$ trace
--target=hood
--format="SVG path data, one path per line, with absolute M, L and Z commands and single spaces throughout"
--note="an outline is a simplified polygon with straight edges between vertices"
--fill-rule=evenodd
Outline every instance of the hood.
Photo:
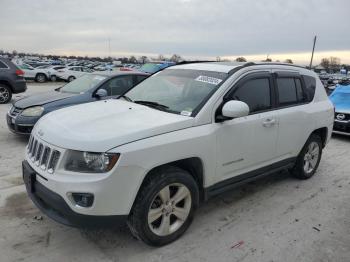
M 40 133 L 43 140 L 59 147 L 82 151 L 105 152 L 115 147 L 138 140 L 190 127 L 193 124 L 194 118 L 160 111 L 146 106 L 124 101 L 113 99 L 88 103 L 58 110 L 46 115 L 39 120 L 32 133 L 36 134 Z
M 331 100 L 335 108 L 336 112 L 339 112 L 346 113 L 350 112 L 350 86 L 346 86 L 338 85 L 336 89 L 334 90 L 330 96 L 330 100 Z
M 52 102 L 56 101 L 77 95 L 77 94 L 70 93 L 66 93 L 54 91 L 49 91 L 51 92 L 47 92 L 23 98 L 19 100 L 14 103 L 15 106 L 22 109 L 33 106 L 42 105 Z

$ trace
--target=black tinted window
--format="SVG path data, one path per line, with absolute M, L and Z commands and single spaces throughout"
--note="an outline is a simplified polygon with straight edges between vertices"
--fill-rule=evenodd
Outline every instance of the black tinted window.
M 315 92 L 316 84 L 316 79 L 313 77 L 304 75 L 303 78 L 304 78 L 306 93 L 306 99 L 309 103 L 310 102 L 313 100 Z
M 108 96 L 122 95 L 123 94 L 133 87 L 133 80 L 131 75 L 127 75 L 129 76 L 122 76 L 114 78 L 105 83 L 102 87 L 103 89 L 107 90 Z
M 294 104 L 301 103 L 305 101 L 304 95 L 301 82 L 300 79 L 296 78 L 277 78 L 277 83 L 279 102 L 280 105 L 289 105 Z
M 0 63 L 0 69 L 3 69 L 8 68 L 1 60 Z
M 241 101 L 247 103 L 249 107 L 251 113 L 264 110 L 272 108 L 271 106 L 270 83 L 268 78 L 257 79 L 249 80 L 237 89 L 233 95 L 233 99 Z
M 147 76 L 139 75 L 137 75 L 136 78 L 136 84 L 137 84 L 141 82 L 145 79 L 147 78 Z

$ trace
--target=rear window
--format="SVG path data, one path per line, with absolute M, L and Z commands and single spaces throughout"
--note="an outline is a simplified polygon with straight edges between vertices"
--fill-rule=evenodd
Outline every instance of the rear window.
M 8 67 L 6 64 L 1 61 L 0 62 L 0 69 L 7 69 Z
M 306 100 L 305 96 L 303 91 L 301 82 L 299 78 L 289 77 L 286 77 L 282 78 L 277 78 L 277 84 L 278 92 L 279 104 L 283 106 L 296 104 L 305 102 Z
M 315 94 L 316 84 L 316 79 L 314 77 L 305 75 L 303 77 L 305 84 L 306 98 L 307 102 L 311 102 L 313 99 Z

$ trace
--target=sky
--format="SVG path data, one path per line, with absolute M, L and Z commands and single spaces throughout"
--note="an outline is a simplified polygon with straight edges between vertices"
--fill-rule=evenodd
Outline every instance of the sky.
M 293 59 L 295 63 L 305 64 L 309 62 L 314 34 L 318 36 L 315 57 L 315 64 L 323 57 L 334 56 L 340 57 L 342 63 L 350 63 L 350 0 L 112 0 L 108 1 L 102 0 L 23 0 L 19 1 L 7 0 L 0 0 L 0 49 L 9 51 L 30 52 L 61 55 L 116 56 L 144 55 L 152 57 L 161 54 L 167 56 L 178 54 L 187 59 L 215 59 L 218 55 L 222 58 L 234 59 L 239 56 L 243 56 L 253 61 L 264 59 L 268 56 L 274 60 Z

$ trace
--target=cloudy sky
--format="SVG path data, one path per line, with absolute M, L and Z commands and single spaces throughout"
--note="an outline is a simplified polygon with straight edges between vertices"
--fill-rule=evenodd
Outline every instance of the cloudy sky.
M 318 34 L 316 61 L 325 56 L 337 55 L 345 63 L 350 63 L 350 0 L 344 0 L 109 0 L 47 0 L 43 1 L 25 0 L 18 1 L 10 0 L 0 0 L 0 49 L 51 54 L 102 56 L 108 56 L 108 39 L 110 39 L 111 52 L 112 56 L 131 55 L 146 55 L 150 56 L 179 54 L 187 58 L 209 59 L 218 56 L 230 58 L 245 56 L 252 60 L 264 59 L 268 53 L 273 60 L 291 58 L 300 63 L 305 63 L 309 60 L 313 36 Z

